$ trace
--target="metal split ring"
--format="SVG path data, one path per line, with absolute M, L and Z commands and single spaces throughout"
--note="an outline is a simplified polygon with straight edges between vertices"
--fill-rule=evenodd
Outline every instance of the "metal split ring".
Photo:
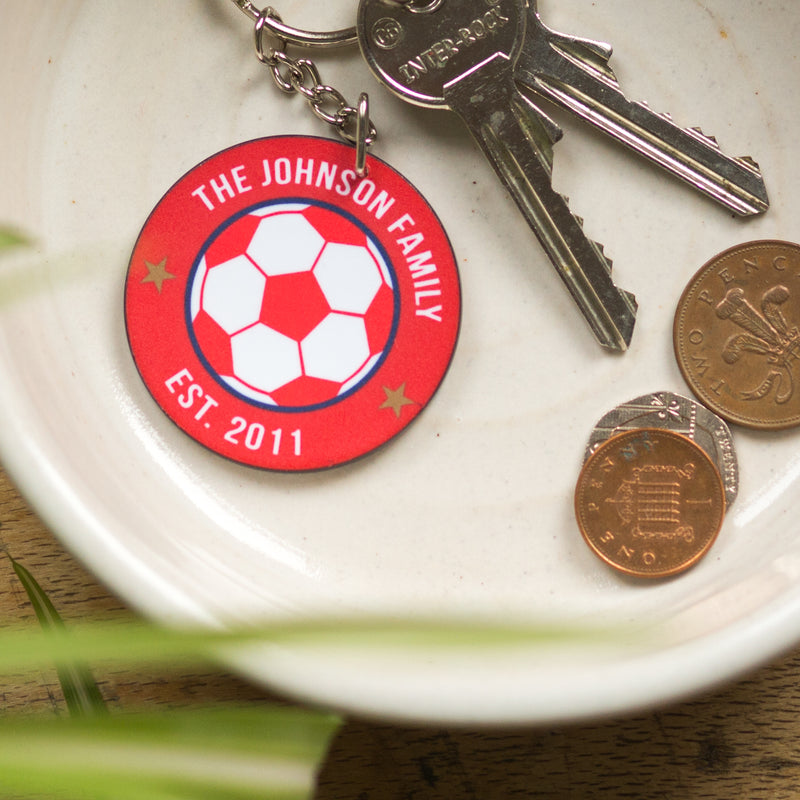
M 285 24 L 273 9 L 268 8 L 263 11 L 259 10 L 250 0 L 234 0 L 237 6 L 274 38 L 285 43 L 314 48 L 335 48 L 356 44 L 358 40 L 356 28 L 354 27 L 325 32 L 306 31 Z
M 286 51 L 288 43 L 320 47 L 334 47 L 352 43 L 357 40 L 355 28 L 325 33 L 313 33 L 292 28 L 283 23 L 279 14 L 271 6 L 259 11 L 250 0 L 233 0 L 237 6 L 255 21 L 254 33 L 256 54 L 260 62 L 270 68 L 275 84 L 286 94 L 298 93 L 304 97 L 317 117 L 335 128 L 343 139 L 356 146 L 356 173 L 363 178 L 368 172 L 366 164 L 367 150 L 377 138 L 377 130 L 370 120 L 368 94 L 362 93 L 357 108 L 350 107 L 341 92 L 331 86 L 323 84 L 317 67 L 312 60 L 303 58 L 297 59 L 290 57 Z M 408 6 L 420 0 L 386 0 Z M 429 5 L 439 4 L 443 0 L 421 0 Z M 269 43 L 265 37 L 269 37 L 273 40 Z
M 359 100 L 356 119 L 356 171 L 359 177 L 364 177 L 368 171 L 366 166 L 367 150 L 370 145 L 374 142 L 377 135 L 377 131 L 370 121 L 369 112 L 369 99 L 367 93 L 361 93 Z

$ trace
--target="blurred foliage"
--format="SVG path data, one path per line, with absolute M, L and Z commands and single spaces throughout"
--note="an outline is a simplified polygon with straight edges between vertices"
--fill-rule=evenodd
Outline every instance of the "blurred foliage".
M 14 247 L 19 247 L 30 244 L 29 239 L 21 233 L 9 228 L 0 227 L 0 250 L 13 248 Z

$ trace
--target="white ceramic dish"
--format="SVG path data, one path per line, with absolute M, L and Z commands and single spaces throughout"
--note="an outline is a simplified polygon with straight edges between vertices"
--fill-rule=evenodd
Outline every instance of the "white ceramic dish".
M 252 54 L 249 21 L 227 0 L 174 0 L 170 4 L 47 0 L 4 7 L 0 29 L 0 96 L 3 118 L 0 219 L 32 234 L 37 250 L 0 263 L 0 448 L 5 466 L 56 534 L 121 596 L 156 620 L 215 623 L 327 613 L 473 614 L 502 619 L 660 624 L 657 643 L 621 646 L 618 642 L 484 652 L 268 649 L 238 661 L 249 675 L 304 699 L 367 714 L 429 721 L 532 722 L 573 719 L 652 706 L 729 680 L 800 641 L 800 554 L 796 497 L 800 482 L 800 432 L 771 435 L 734 431 L 742 474 L 740 494 L 709 557 L 679 579 L 640 586 L 609 572 L 584 546 L 573 522 L 572 493 L 590 427 L 612 406 L 652 390 L 686 391 L 671 352 L 671 315 L 685 283 L 712 254 L 750 238 L 800 239 L 800 161 L 796 156 L 800 114 L 793 57 L 800 29 L 800 5 L 783 0 L 754 4 L 683 0 L 541 1 L 541 15 L 554 28 L 614 43 L 616 72 L 628 93 L 716 135 L 727 152 L 755 156 L 766 176 L 773 208 L 761 218 L 741 222 L 565 115 L 553 112 L 567 133 L 556 149 L 556 183 L 615 261 L 616 281 L 636 294 L 641 308 L 632 347 L 624 357 L 609 356 L 596 346 L 538 246 L 455 117 L 404 105 L 377 86 L 353 50 L 318 56 L 324 78 L 352 98 L 367 87 L 382 138 L 376 152 L 409 178 L 438 211 L 458 255 L 463 291 L 462 331 L 452 368 L 430 406 L 403 436 L 366 460 L 328 472 L 303 475 L 266 474 L 227 462 L 194 444 L 159 411 L 140 382 L 126 346 L 121 295 L 129 253 L 147 214 L 171 184 L 198 161 L 237 142 L 272 134 L 328 135 L 299 99 L 279 95 Z M 321 4 L 283 0 L 282 17 L 303 28 L 337 28 L 353 23 L 352 0 Z

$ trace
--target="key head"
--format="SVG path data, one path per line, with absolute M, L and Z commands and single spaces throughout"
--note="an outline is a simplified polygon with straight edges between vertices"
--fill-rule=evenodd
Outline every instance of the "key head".
M 446 107 L 446 87 L 486 61 L 500 54 L 515 62 L 525 41 L 526 0 L 410 0 L 402 3 L 383 0 L 360 0 L 357 28 L 362 53 L 370 68 L 379 80 L 405 100 L 425 107 Z

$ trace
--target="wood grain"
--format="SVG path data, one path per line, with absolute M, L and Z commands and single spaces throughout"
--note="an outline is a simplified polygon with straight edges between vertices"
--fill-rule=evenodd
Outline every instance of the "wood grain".
M 92 619 L 130 619 L 136 616 L 67 552 L 28 507 L 0 468 L 0 548 L 25 566 L 42 586 L 65 621 Z M 111 707 L 134 708 L 147 704 L 178 708 L 192 703 L 267 702 L 274 699 L 264 691 L 232 676 L 210 671 L 180 674 L 93 670 L 104 697 Z M 0 686 L 0 701 L 3 714 L 18 711 L 64 713 L 66 708 L 54 669 L 18 677 Z M 33 610 L 7 558 L 0 556 L 0 618 L 4 624 L 17 623 L 37 624 Z
M 445 729 L 403 726 L 353 719 L 345 721 L 320 772 L 316 800 L 490 800 L 525 798 L 680 800 L 794 800 L 800 797 L 800 649 L 724 690 L 653 712 L 585 725 L 506 730 Z M 0 470 L 0 545 L 34 573 L 66 621 L 98 616 L 121 619 L 134 614 L 69 555 L 31 511 Z M 287 702 L 228 674 L 204 670 L 174 674 L 115 671 L 95 673 L 106 699 L 113 708 L 155 707 L 178 708 L 194 704 Z M 66 713 L 55 673 L 44 671 L 10 679 L 0 686 L 1 713 Z M 3 622 L 35 622 L 33 612 L 7 560 L 0 555 L 0 612 Z
M 715 695 L 652 713 L 590 725 L 514 731 L 427 730 L 351 721 L 340 732 L 320 777 L 318 800 L 403 800 L 407 798 L 465 800 L 504 798 L 640 798 L 644 800 L 729 800 L 735 798 L 780 800 L 800 797 L 800 690 L 797 685 L 800 655 L 796 653 L 739 684 Z

